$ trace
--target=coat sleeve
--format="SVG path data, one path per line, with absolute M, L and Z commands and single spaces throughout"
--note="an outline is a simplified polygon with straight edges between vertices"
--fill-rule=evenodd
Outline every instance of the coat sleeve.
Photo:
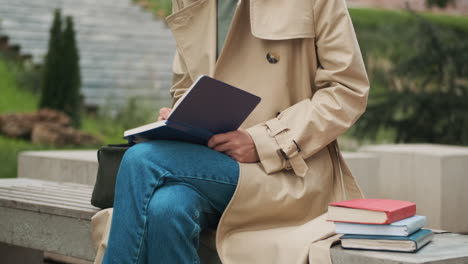
M 316 35 L 315 43 L 319 66 L 316 72 L 314 83 L 316 90 L 311 99 L 301 101 L 284 110 L 280 115 L 275 118 L 249 128 L 247 130 L 254 140 L 262 165 L 267 173 L 273 173 L 283 169 L 293 169 L 297 176 L 304 176 L 308 169 L 304 160 L 313 155 L 328 145 L 354 124 L 366 108 L 369 84 L 362 57 L 349 14 L 344 0 L 316 0 L 314 4 L 314 23 Z

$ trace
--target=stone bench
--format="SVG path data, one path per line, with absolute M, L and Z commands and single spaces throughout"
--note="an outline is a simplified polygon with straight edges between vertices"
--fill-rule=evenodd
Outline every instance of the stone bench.
M 73 183 L 61 183 L 57 182 L 23 178 L 17 179 L 0 179 L 0 243 L 31 249 L 35 251 L 46 252 L 48 256 L 64 261 L 63 255 L 72 263 L 91 263 L 95 257 L 95 253 L 92 243 L 90 225 L 91 218 L 99 209 L 89 203 L 93 186 Z M 206 263 L 213 264 L 219 263 L 215 248 L 214 231 L 206 230 L 201 237 L 200 255 Z M 30 263 L 41 263 L 43 255 L 36 253 L 36 260 Z
M 80 260 L 85 260 L 88 264 L 94 257 L 94 251 L 91 245 L 89 225 L 91 217 L 98 209 L 91 206 L 89 202 L 97 168 L 96 151 L 55 151 L 23 152 L 19 158 L 18 179 L 10 179 L 0 180 L 0 242 L 47 251 L 74 257 L 70 262 L 76 264 Z M 415 254 L 364 251 L 354 250 L 344 250 L 339 246 L 333 246 L 331 256 L 334 264 L 349 263 L 381 263 L 385 264 L 408 263 L 468 263 L 468 236 L 453 234 L 437 234 L 433 242 Z M 375 176 L 379 167 L 379 157 L 370 153 L 345 153 L 345 158 L 351 169 L 365 190 L 374 187 Z M 202 237 L 200 255 L 205 259 L 206 263 L 219 264 L 215 249 L 215 232 L 205 232 Z M 57 249 L 50 246 L 50 240 L 58 241 L 71 240 L 65 243 L 80 241 L 79 246 L 68 252 L 65 245 L 61 246 L 55 245 Z M 74 228 L 59 228 L 61 219 Z M 54 198 L 56 190 L 60 190 L 60 199 Z M 80 210 L 68 207 L 80 206 Z M 65 207 L 61 202 L 68 203 Z M 70 196 L 63 197 L 64 193 Z M 49 192 L 50 188 L 55 192 Z M 28 217 L 22 217 L 25 213 Z M 9 230 L 19 230 L 14 232 Z
M 60 256 L 68 256 L 67 262 L 74 263 L 92 263 L 95 253 L 92 244 L 90 230 L 90 218 L 99 210 L 88 203 L 93 188 L 88 185 L 28 179 L 22 179 L 8 179 L 0 180 L 0 242 L 41 251 L 49 252 L 49 256 L 64 260 Z M 332 248 L 331 255 L 334 264 L 375 263 L 383 264 L 420 263 L 451 263 L 455 264 L 468 263 L 468 236 L 449 233 L 436 235 L 433 242 L 414 254 L 351 250 L 345 250 L 337 245 Z M 209 231 L 202 234 L 201 241 L 200 254 L 205 263 L 214 264 L 220 264 L 215 248 L 214 234 Z M 38 259 L 29 263 L 42 263 L 42 255 L 36 255 Z M 51 252 L 60 255 L 50 255 Z
M 1 179 L 0 184 L 0 242 L 27 248 L 69 256 L 90 261 L 94 259 L 94 251 L 92 244 L 90 230 L 90 219 L 99 210 L 88 203 L 93 188 L 87 185 L 68 183 L 61 183 L 30 179 Z

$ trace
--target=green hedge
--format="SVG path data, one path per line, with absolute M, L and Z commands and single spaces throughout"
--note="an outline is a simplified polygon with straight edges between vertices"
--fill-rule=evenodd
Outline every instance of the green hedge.
M 461 145 L 468 145 L 468 92 L 468 24 L 468 19 L 464 17 L 389 11 L 382 10 L 355 9 L 351 11 L 357 34 L 363 53 L 371 83 L 368 109 L 357 123 L 353 135 L 363 139 L 377 140 L 384 130 L 386 135 L 391 135 L 386 141 L 406 143 L 415 142 Z
M 411 16 L 409 12 L 405 10 L 373 9 L 375 8 L 350 8 L 349 12 L 358 31 L 362 26 L 362 30 L 366 29 L 377 29 L 381 25 L 388 23 L 406 23 Z M 446 26 L 457 30 L 468 31 L 468 17 L 429 13 L 419 13 L 425 18 L 432 22 L 441 26 Z

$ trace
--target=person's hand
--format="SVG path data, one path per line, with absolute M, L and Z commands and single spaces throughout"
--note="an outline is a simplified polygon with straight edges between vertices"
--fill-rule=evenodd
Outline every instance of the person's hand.
M 159 114 L 158 121 L 164 120 L 168 120 L 167 119 L 170 114 L 172 110 L 173 109 L 169 108 L 164 107 L 160 109 Z
M 224 153 L 232 158 L 237 161 L 243 163 L 253 163 L 259 161 L 259 157 L 253 140 L 250 135 L 246 130 L 241 129 L 231 132 L 219 134 L 212 136 L 208 142 L 208 147 L 220 152 Z

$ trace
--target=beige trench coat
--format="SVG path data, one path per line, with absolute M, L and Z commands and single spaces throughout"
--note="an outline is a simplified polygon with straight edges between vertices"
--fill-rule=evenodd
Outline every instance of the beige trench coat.
M 344 0 L 239 0 L 230 31 L 219 57 L 216 62 L 216 0 L 173 0 L 173 14 L 167 17 L 167 22 L 176 40 L 177 50 L 173 66 L 174 82 L 171 92 L 175 103 L 201 74 L 209 75 L 260 96 L 262 101 L 242 126 L 249 132 L 255 143 L 260 159 L 258 163 L 241 163 L 239 183 L 233 197 L 222 217 L 218 226 L 216 241 L 218 252 L 223 264 L 269 264 L 330 263 L 329 247 L 334 238 L 334 226 L 323 218 L 329 202 L 362 197 L 361 192 L 337 148 L 336 138 L 354 124 L 366 108 L 369 84 L 354 30 Z

